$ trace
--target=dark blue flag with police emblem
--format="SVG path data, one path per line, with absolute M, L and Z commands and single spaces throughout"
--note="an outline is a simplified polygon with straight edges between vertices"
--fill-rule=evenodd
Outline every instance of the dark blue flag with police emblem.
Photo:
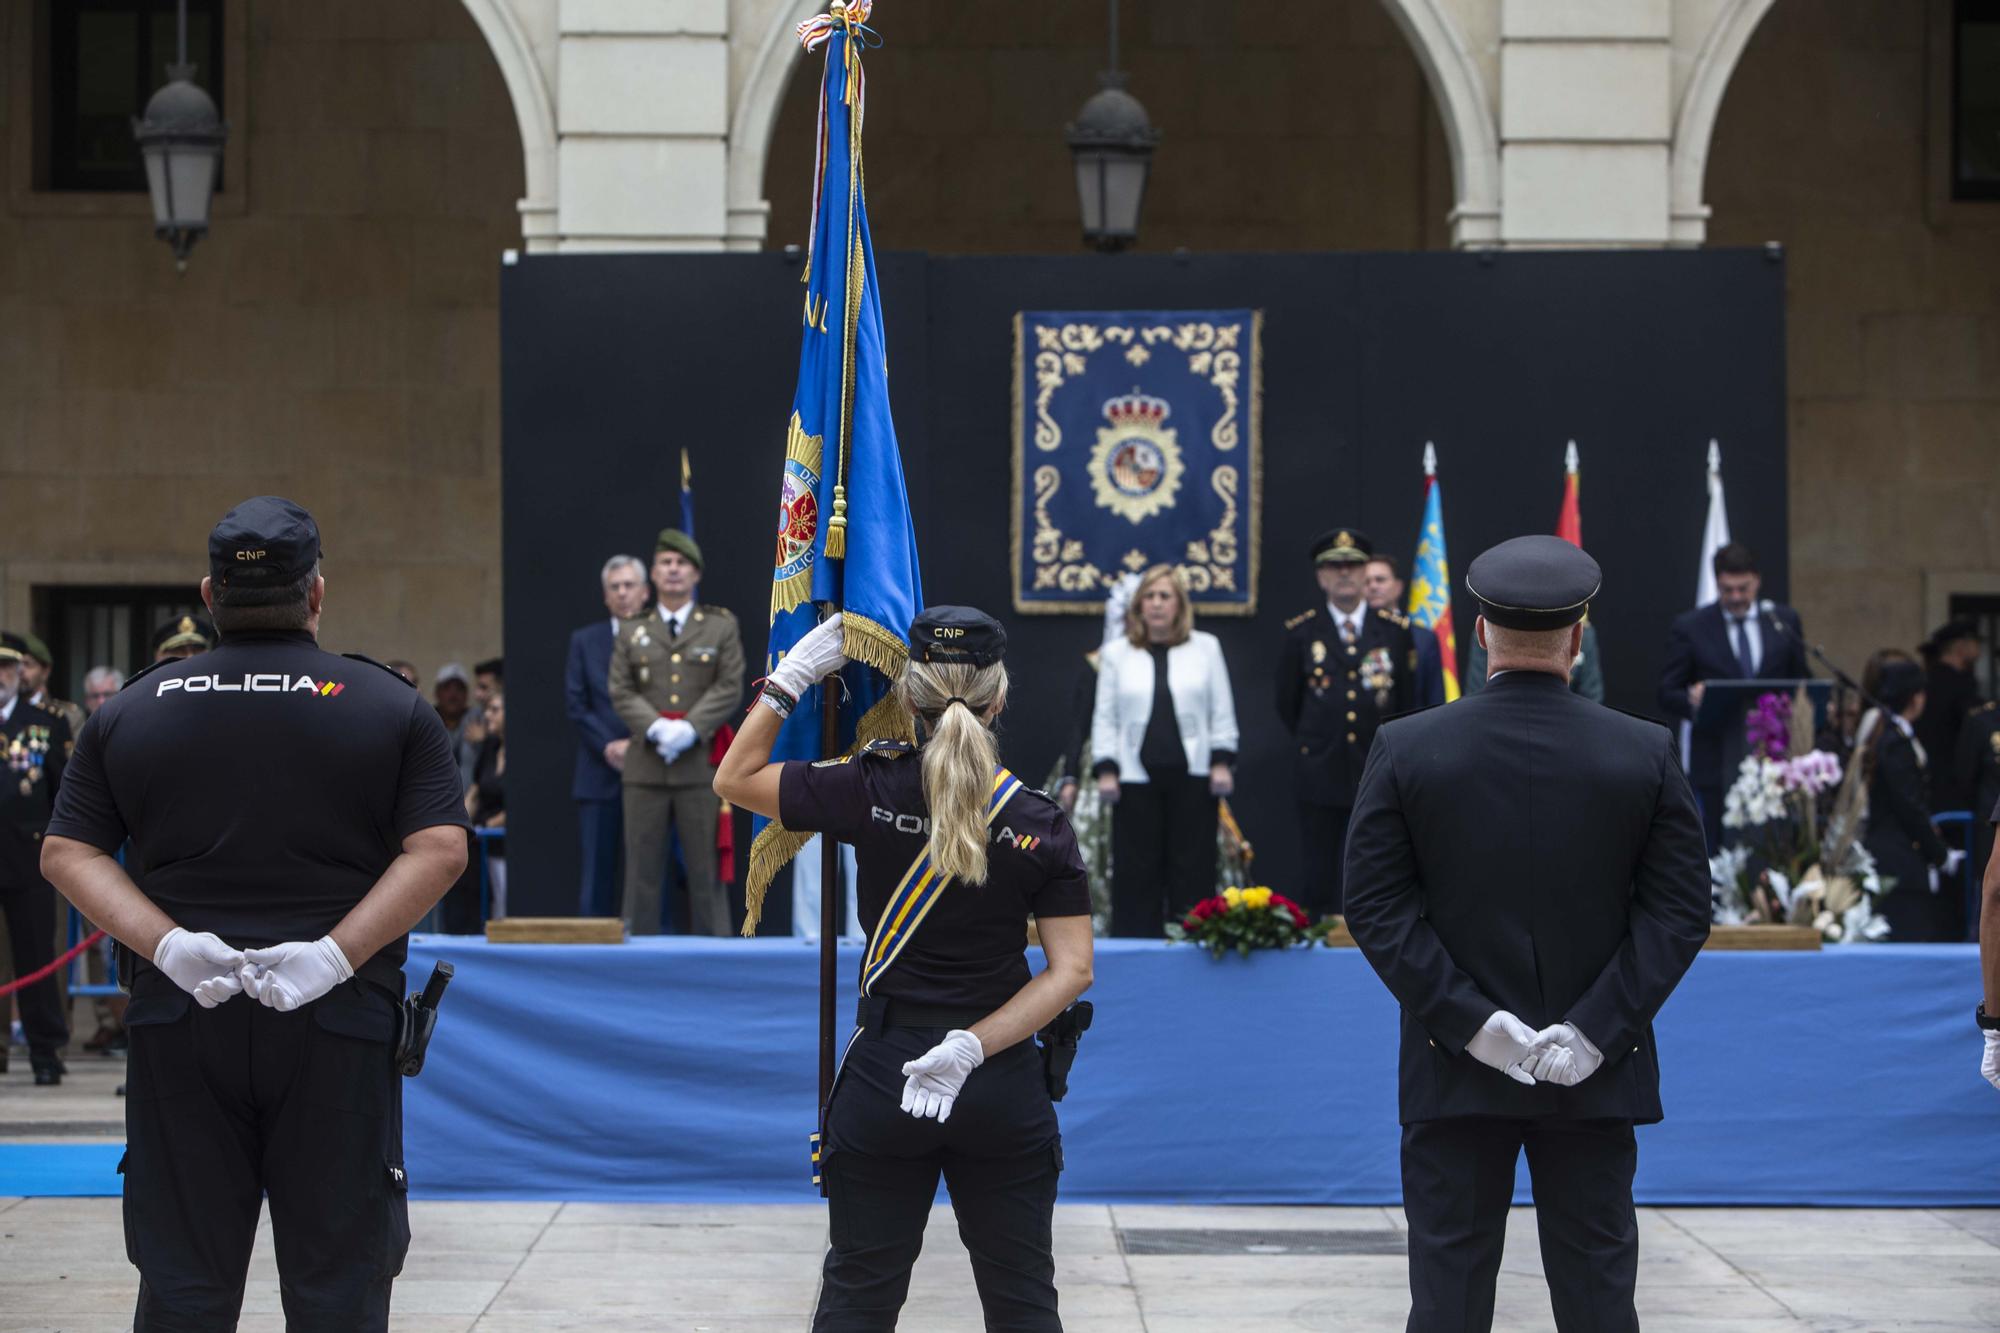
M 813 215 L 802 305 L 803 338 L 779 495 L 767 671 L 829 611 L 841 611 L 845 654 L 838 754 L 869 738 L 910 736 L 911 726 L 890 690 L 907 659 L 907 631 L 922 603 L 917 547 L 889 404 L 883 321 L 865 207 L 861 138 L 865 101 L 862 56 L 878 40 L 867 26 L 869 0 L 850 0 L 798 26 L 807 51 L 825 50 L 819 106 Z M 753 824 L 743 934 L 754 934 L 770 880 L 811 836 L 759 817 Z M 773 744 L 773 760 L 821 759 L 821 685 L 802 696 Z
M 1014 373 L 1013 572 L 1015 609 L 1027 613 L 1100 612 L 1108 587 L 1124 575 L 1163 563 L 1181 570 L 1194 603 L 1207 614 L 1255 614 L 1257 590 L 1261 469 L 1261 311 L 1205 311 L 1023 312 L 1016 316 Z

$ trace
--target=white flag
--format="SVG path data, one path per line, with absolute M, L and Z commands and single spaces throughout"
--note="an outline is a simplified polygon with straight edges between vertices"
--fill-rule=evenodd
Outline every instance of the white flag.
M 1719 599 L 1713 567 L 1713 559 L 1717 551 L 1731 541 L 1720 465 L 1719 444 L 1711 439 L 1708 455 L 1708 503 L 1694 606 L 1704 606 Z

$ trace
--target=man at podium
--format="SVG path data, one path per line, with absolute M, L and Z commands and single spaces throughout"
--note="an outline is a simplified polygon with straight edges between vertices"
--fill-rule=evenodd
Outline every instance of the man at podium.
M 1723 794 L 1733 777 L 1730 767 L 1740 757 L 1744 709 L 1754 700 L 1754 691 L 1738 690 L 1731 706 L 1702 708 L 1708 684 L 1713 681 L 1798 680 L 1810 675 L 1800 617 L 1794 609 L 1761 598 L 1761 582 L 1754 554 L 1738 542 L 1717 549 L 1712 561 L 1718 599 L 1675 618 L 1658 689 L 1658 703 L 1668 714 L 1692 722 L 1688 775 L 1700 806 L 1707 847 L 1712 855 L 1720 845 Z

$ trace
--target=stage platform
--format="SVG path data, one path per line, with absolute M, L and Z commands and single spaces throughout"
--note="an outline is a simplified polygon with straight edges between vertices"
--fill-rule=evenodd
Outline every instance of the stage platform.
M 778 1202 L 810 1199 L 805 1142 L 814 1118 L 816 952 L 791 940 L 649 939 L 616 946 L 491 945 L 474 938 L 427 936 L 413 940 L 409 974 L 415 985 L 439 957 L 457 965 L 426 1071 L 407 1088 L 407 1145 L 413 1193 L 427 1198 Z M 1990 1150 L 2000 1126 L 2000 1095 L 1980 1080 L 1972 1008 L 1981 990 L 1973 947 L 1866 945 L 1815 953 L 1704 953 L 1659 1021 L 1667 1121 L 1640 1131 L 1639 1201 L 1656 1204 L 1963 1206 L 2000 1204 L 2000 1166 Z M 1062 1196 L 1069 1202 L 1388 1204 L 1398 1202 L 1395 1006 L 1356 950 L 1315 950 L 1216 960 L 1188 946 L 1100 940 L 1092 999 L 1098 1008 L 1061 1110 L 1067 1163 Z M 856 953 L 843 952 L 842 980 L 852 978 Z

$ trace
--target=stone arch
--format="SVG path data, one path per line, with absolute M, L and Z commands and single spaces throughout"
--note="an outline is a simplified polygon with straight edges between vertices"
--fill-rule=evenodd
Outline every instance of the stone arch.
M 769 204 L 764 192 L 764 177 L 773 128 L 791 80 L 801 63 L 796 31 L 799 24 L 824 9 L 824 0 L 778 0 L 762 30 L 731 114 L 728 143 L 726 249 L 755 250 L 763 248 L 768 228 Z
M 1498 133 L 1484 81 L 1464 34 L 1440 0 L 1381 0 L 1409 42 L 1437 102 L 1452 161 L 1455 204 L 1450 221 L 1453 245 L 1463 248 L 1498 244 L 1500 236 L 1501 183 Z
M 478 26 L 501 73 L 515 111 L 524 157 L 525 196 L 518 203 L 525 247 L 532 253 L 557 249 L 557 161 L 558 139 L 554 104 L 549 85 L 528 36 L 508 0 L 462 0 L 465 8 Z
M 1705 170 L 1713 133 L 1727 86 L 1750 37 L 1776 0 L 1727 0 L 1697 50 L 1676 118 L 1670 158 L 1670 241 L 1678 245 L 1699 245 L 1705 240 L 1709 209 L 1703 201 Z

